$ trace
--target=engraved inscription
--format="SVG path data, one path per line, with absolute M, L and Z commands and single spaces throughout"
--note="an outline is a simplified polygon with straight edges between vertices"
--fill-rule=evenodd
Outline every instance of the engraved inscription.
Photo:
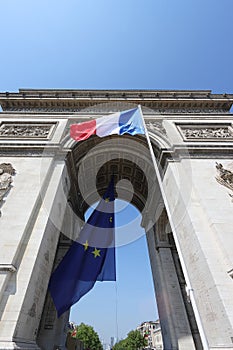
M 37 139 L 49 139 L 52 133 L 55 126 L 55 123 L 49 123 L 44 124 L 40 123 L 35 124 L 27 123 L 18 123 L 4 122 L 0 127 L 0 138 L 15 138 L 32 139 L 30 138 Z
M 47 295 L 47 299 L 46 304 L 47 308 L 46 309 L 46 313 L 44 323 L 44 329 L 51 330 L 54 328 L 54 324 L 56 319 L 56 310 L 53 302 L 50 295 Z

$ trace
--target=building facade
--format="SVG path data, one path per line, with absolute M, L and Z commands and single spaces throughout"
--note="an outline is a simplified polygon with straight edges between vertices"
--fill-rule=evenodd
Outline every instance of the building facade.
M 145 339 L 147 340 L 148 344 L 146 348 L 144 349 L 153 350 L 163 350 L 163 343 L 161 329 L 159 320 L 155 320 L 157 321 L 152 321 L 144 322 L 139 326 L 137 328 Z
M 113 171 L 119 184 L 118 196 L 136 206 L 142 214 L 142 225 L 146 230 L 149 254 L 164 345 L 164 349 L 190 350 L 194 349 L 215 350 L 233 349 L 233 257 L 232 253 L 233 239 L 232 231 L 233 223 L 233 136 L 231 107 L 233 102 L 233 94 L 215 94 L 210 91 L 78 90 L 20 90 L 16 92 L 0 93 L 0 102 L 2 109 L 0 116 L 0 230 L 1 234 L 0 251 L 0 349 L 40 350 L 65 349 L 65 331 L 69 316 L 69 311 L 57 319 L 55 308 L 47 290 L 51 273 L 82 228 L 85 210 L 100 198 L 107 186 Z M 109 136 L 103 139 L 94 136 L 80 144 L 70 138 L 69 129 L 71 124 L 90 120 L 119 111 L 135 108 L 139 103 L 142 107 L 143 117 L 149 134 L 156 163 L 154 165 L 144 135 Z

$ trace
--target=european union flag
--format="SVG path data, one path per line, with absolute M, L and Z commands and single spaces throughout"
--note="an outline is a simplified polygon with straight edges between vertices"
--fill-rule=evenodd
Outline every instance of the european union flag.
M 112 178 L 107 190 L 97 207 L 93 212 L 81 231 L 77 241 L 74 241 L 72 245 L 56 269 L 52 274 L 49 284 L 49 289 L 57 311 L 58 317 L 66 311 L 84 295 L 93 288 L 96 281 L 116 281 L 115 255 L 114 218 L 114 182 Z

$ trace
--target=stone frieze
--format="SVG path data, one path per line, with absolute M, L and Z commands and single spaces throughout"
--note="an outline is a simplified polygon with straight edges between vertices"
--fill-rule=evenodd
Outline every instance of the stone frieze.
M 55 124 L 56 123 L 19 123 L 3 122 L 0 127 L 0 138 L 15 138 L 32 139 L 30 138 L 37 139 L 49 139 L 54 128 Z
M 208 125 L 179 125 L 178 127 L 185 141 L 202 140 L 209 140 L 207 141 L 214 140 L 233 140 L 233 129 L 231 125 L 222 124 L 216 125 L 216 124 L 212 126 L 210 124 Z

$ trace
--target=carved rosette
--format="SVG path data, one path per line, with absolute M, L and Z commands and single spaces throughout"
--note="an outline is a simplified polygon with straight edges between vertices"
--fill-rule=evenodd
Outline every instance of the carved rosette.
M 222 185 L 226 187 L 232 191 L 232 193 L 229 193 L 229 194 L 233 202 L 233 172 L 227 169 L 225 169 L 221 163 L 217 163 L 216 161 L 216 167 L 218 174 L 216 177 L 216 180 Z

